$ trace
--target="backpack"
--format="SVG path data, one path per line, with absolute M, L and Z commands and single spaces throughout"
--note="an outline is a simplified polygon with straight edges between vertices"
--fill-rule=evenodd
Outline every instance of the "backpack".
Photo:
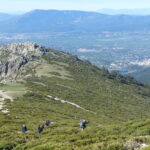
M 80 127 L 83 127 L 84 126 L 84 122 L 80 122 Z

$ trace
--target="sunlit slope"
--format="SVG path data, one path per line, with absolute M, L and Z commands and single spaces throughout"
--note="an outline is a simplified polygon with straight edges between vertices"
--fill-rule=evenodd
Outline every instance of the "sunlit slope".
M 8 109 L 8 113 L 0 112 L 0 148 L 15 149 L 44 149 L 42 150 L 49 149 L 99 149 L 111 149 L 108 147 L 115 147 L 115 150 L 120 150 L 125 142 L 130 139 L 130 133 L 128 133 L 128 126 L 124 125 L 121 125 L 114 130 L 113 125 L 116 123 L 122 123 L 130 120 L 148 118 L 150 115 L 149 105 L 150 107 L 150 89 L 147 87 L 131 78 L 124 77 L 114 73 L 110 74 L 107 70 L 97 68 L 90 63 L 79 60 L 77 57 L 63 52 L 47 49 L 47 53 L 34 58 L 24 65 L 15 79 L 15 82 L 3 84 L 1 84 L 0 90 L 4 92 L 13 98 L 13 102 L 6 98 L 4 102 L 4 107 Z M 53 122 L 52 128 L 45 129 L 41 136 L 37 134 L 37 129 L 38 125 L 43 123 L 47 118 Z M 90 122 L 87 129 L 82 133 L 79 129 L 79 121 L 84 118 Z M 23 135 L 21 132 L 21 124 L 26 124 L 29 130 L 27 134 Z M 149 127 L 148 129 L 142 134 L 148 134 Z M 38 64 L 32 66 L 28 64 Z M 135 132 L 133 131 L 133 137 Z M 120 143 L 117 142 L 118 139 Z

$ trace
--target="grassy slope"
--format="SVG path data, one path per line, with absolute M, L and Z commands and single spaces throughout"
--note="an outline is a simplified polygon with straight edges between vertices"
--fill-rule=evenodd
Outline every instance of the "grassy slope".
M 42 150 L 51 149 L 62 149 L 66 150 L 75 149 L 87 149 L 120 150 L 125 142 L 129 139 L 135 137 L 133 136 L 145 135 L 149 134 L 150 129 L 148 125 L 150 121 L 133 122 L 128 124 L 116 125 L 115 124 L 127 121 L 133 119 L 138 119 L 150 117 L 149 109 L 150 103 L 150 95 L 149 88 L 136 85 L 135 82 L 131 81 L 130 85 L 121 83 L 124 82 L 116 77 L 107 73 L 107 71 L 101 70 L 87 62 L 83 62 L 76 59 L 76 57 L 53 57 L 50 55 L 42 57 L 47 61 L 47 67 L 51 64 L 52 70 L 49 70 L 49 66 L 46 72 L 43 68 L 37 68 L 35 76 L 27 79 L 24 85 L 27 92 L 24 96 L 15 98 L 17 99 L 12 103 L 6 101 L 6 105 L 10 112 L 10 115 L 0 113 L 0 149 L 6 148 L 19 150 L 24 149 Z M 55 96 L 75 103 L 89 110 L 96 112 L 96 114 L 82 110 L 73 106 L 54 101 L 47 97 L 47 95 Z M 38 125 L 44 123 L 42 122 L 48 119 L 55 122 L 52 126 L 52 128 L 45 129 L 42 135 L 38 135 L 36 130 Z M 80 119 L 86 119 L 90 121 L 88 127 L 84 132 L 80 132 L 78 127 Z M 25 123 L 29 129 L 28 133 L 24 135 L 20 132 L 21 125 Z M 41 76 L 41 72 L 45 72 L 46 76 Z M 62 69 L 56 69 L 52 66 L 57 66 Z M 109 79 L 110 76 L 116 79 Z
M 25 88 L 24 84 L 20 83 L 11 83 L 6 85 L 2 85 L 0 86 L 0 90 L 2 90 L 2 91 L 7 93 L 7 95 L 14 97 L 12 98 L 16 98 L 20 96 L 21 96 L 26 93 L 26 86 Z

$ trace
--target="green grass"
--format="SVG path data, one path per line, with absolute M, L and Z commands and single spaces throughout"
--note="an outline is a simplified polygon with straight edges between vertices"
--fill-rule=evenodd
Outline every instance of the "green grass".
M 7 93 L 7 95 L 12 96 L 14 98 L 19 97 L 17 96 L 21 96 L 26 93 L 26 88 L 23 83 L 9 83 L 11 84 L 2 85 L 0 86 L 0 90 L 1 90 Z
M 150 150 L 150 146 L 143 149 L 144 150 Z
M 70 75 L 68 71 L 66 71 L 64 67 L 61 65 L 61 67 L 59 63 L 59 65 L 55 64 L 50 64 L 44 63 L 46 64 L 39 65 L 36 69 L 36 75 L 41 76 L 52 77 L 56 77 L 54 76 L 65 79 L 71 79 L 67 77 L 71 76 L 70 77 L 72 76 Z
M 43 101 L 39 99 L 41 98 L 35 100 L 33 99 L 26 100 L 26 98 L 22 99 L 16 99 L 13 104 L 7 104 L 7 106 L 11 112 L 9 116 L 7 115 L 0 115 L 1 119 L 0 129 L 0 137 L 1 139 L 0 144 L 0 148 L 14 145 L 13 149 L 17 150 L 32 149 L 39 149 L 43 150 L 48 149 L 64 149 L 68 150 L 73 149 L 82 150 L 91 149 L 95 150 L 99 149 L 106 150 L 123 150 L 124 144 L 131 139 L 140 140 L 144 143 L 150 144 L 150 138 L 144 138 L 144 135 L 148 135 L 150 132 L 150 120 L 132 121 L 125 123 L 118 124 L 112 125 L 104 125 L 97 117 L 96 121 L 92 114 L 83 112 L 73 107 L 51 101 Z M 37 134 L 37 126 L 43 122 L 48 119 L 55 122 L 50 128 L 45 128 L 43 133 L 40 135 Z M 79 128 L 79 119 L 85 118 L 90 121 L 89 125 L 85 131 L 81 132 Z M 29 130 L 26 134 L 21 134 L 21 125 L 25 123 Z M 72 114 L 69 113 L 72 112 Z
M 116 74 L 111 74 L 104 70 L 98 68 L 92 65 L 88 62 L 82 62 L 74 56 L 68 55 L 65 53 L 56 51 L 57 57 L 50 55 L 43 56 L 47 63 L 37 67 L 34 76 L 24 79 L 23 84 L 19 83 L 1 86 L 0 90 L 12 91 L 16 94 L 18 93 L 23 96 L 15 96 L 13 104 L 6 100 L 5 104 L 6 108 L 10 111 L 9 114 L 0 113 L 0 149 L 17 150 L 47 150 L 51 149 L 58 150 L 104 150 L 124 150 L 124 144 L 130 140 L 140 140 L 144 143 L 150 144 L 150 139 L 143 136 L 150 134 L 150 120 L 146 119 L 150 117 L 150 112 L 149 108 L 150 104 L 150 92 L 149 88 L 141 84 L 130 78 L 125 78 Z M 49 95 L 75 103 L 88 110 L 95 112 L 96 114 L 91 113 L 71 105 L 55 101 L 47 97 Z M 43 133 L 40 136 L 37 132 L 37 128 L 39 124 L 42 124 L 48 119 L 54 123 L 51 128 L 45 128 Z M 83 132 L 80 131 L 79 122 L 81 119 L 85 119 L 89 121 L 87 129 Z M 26 124 L 29 130 L 26 134 L 21 134 L 21 125 Z M 62 76 L 68 77 L 66 78 L 60 78 L 58 73 Z M 53 71 L 53 76 L 48 76 L 47 74 L 52 73 Z M 36 77 L 36 73 L 42 75 Z M 69 80 L 71 76 L 73 80 Z

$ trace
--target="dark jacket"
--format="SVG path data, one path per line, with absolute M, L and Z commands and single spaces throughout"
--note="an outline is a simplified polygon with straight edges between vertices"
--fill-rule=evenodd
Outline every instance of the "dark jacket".
M 27 127 L 26 126 L 22 126 L 22 131 L 23 133 L 27 132 Z

